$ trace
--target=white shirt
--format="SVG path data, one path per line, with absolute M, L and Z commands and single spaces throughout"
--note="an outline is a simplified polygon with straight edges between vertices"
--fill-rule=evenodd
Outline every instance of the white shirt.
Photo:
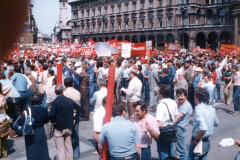
M 98 70 L 98 80 L 100 78 L 104 78 L 104 80 L 106 75 L 107 77 L 107 70 L 106 70 L 102 67 L 101 66 Z
M 173 122 L 174 120 L 176 115 L 178 115 L 178 112 L 177 103 L 173 100 L 169 98 L 166 98 L 162 99 L 160 103 L 157 107 L 156 114 L 156 119 L 159 121 L 161 121 L 163 126 L 165 126 L 171 123 L 173 123 L 170 118 L 169 115 L 169 113 L 170 111 L 170 114 L 172 118 Z M 161 102 L 165 102 L 168 105 L 168 109 L 167 109 L 167 106 L 163 103 Z M 169 112 L 168 113 L 168 110 L 169 108 L 169 111 Z
M 101 132 L 104 122 L 105 114 L 106 111 L 104 107 L 101 105 L 95 112 L 93 116 L 93 131 L 96 132 Z
M 175 76 L 173 80 L 174 82 L 177 78 L 178 79 L 179 72 L 180 74 L 182 71 L 183 70 L 179 69 L 175 71 L 177 72 L 176 73 Z
M 37 73 L 35 71 L 31 71 L 31 72 L 34 77 L 36 81 L 37 79 Z
M 52 86 L 52 82 L 55 76 L 50 76 L 48 79 L 47 85 L 49 90 Z
M 102 102 L 103 98 L 107 96 L 107 89 L 108 88 L 104 87 L 102 88 L 98 91 L 93 94 L 96 94 L 97 96 L 94 110 L 95 112 L 102 104 Z
M 142 83 L 137 77 L 133 77 L 135 78 L 132 78 L 129 84 L 126 94 L 126 98 L 128 102 L 136 102 L 136 101 L 140 100 L 141 96 L 142 87 Z

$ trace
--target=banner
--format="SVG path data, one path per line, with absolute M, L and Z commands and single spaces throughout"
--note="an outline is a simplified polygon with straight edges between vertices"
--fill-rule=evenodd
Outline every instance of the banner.
M 100 57 L 111 57 L 111 50 L 110 46 L 108 42 L 101 42 L 103 43 L 98 43 L 94 45 L 96 52 L 99 58 Z
M 181 45 L 180 41 L 179 43 L 168 43 L 170 44 L 165 43 L 165 49 L 167 54 L 177 54 L 175 53 L 180 54 Z
M 234 44 L 221 44 L 220 54 L 223 55 L 237 56 L 240 55 L 240 48 Z
M 121 57 L 128 58 L 132 57 L 131 56 L 131 43 L 122 43 L 122 53 Z

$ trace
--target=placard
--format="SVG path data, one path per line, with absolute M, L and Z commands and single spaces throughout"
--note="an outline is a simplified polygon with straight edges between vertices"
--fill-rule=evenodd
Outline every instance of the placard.
M 131 56 L 131 43 L 122 43 L 122 55 L 121 56 L 125 58 L 130 58 Z
M 104 42 L 100 43 L 94 44 L 95 49 L 98 57 L 110 57 L 111 55 L 111 50 L 110 46 L 108 42 Z

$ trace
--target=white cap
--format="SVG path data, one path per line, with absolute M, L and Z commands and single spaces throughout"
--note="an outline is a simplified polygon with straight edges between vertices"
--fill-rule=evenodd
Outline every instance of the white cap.
M 77 67 L 81 66 L 81 62 L 76 62 L 74 66 Z

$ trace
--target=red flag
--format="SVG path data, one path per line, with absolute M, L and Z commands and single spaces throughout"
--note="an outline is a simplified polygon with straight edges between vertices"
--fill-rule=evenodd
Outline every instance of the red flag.
M 8 52 L 8 59 L 12 59 L 12 58 L 14 55 L 18 57 L 22 56 L 21 55 L 19 48 L 19 46 L 15 45 L 17 46 L 14 46 L 12 50 L 11 50 L 9 54 Z
M 97 43 L 96 42 L 89 38 L 88 41 L 89 41 L 88 45 L 91 49 L 92 48 L 95 46 L 93 45 Z
M 30 49 L 28 48 L 26 48 L 24 52 L 24 55 L 28 57 L 30 52 Z

